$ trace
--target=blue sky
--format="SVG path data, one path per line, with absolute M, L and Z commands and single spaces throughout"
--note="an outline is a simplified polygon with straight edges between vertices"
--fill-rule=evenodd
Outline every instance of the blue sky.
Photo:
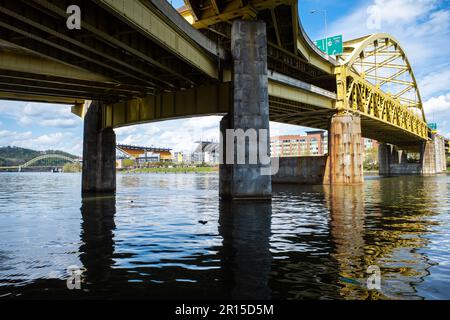
M 310 10 L 327 10 L 328 35 L 343 34 L 344 40 L 379 32 L 385 32 L 391 34 L 398 39 L 405 50 L 413 67 L 418 82 L 428 121 L 437 123 L 439 132 L 450 138 L 450 51 L 448 47 L 450 40 L 450 0 L 345 0 L 336 1 L 326 0 L 300 0 L 299 12 L 302 23 L 309 37 L 314 40 L 323 37 L 325 33 L 323 14 L 310 14 Z M 82 153 L 82 120 L 70 113 L 70 106 L 7 101 L 0 100 L 0 146 L 13 145 L 41 150 L 50 149 L 59 149 L 79 155 Z M 193 149 L 195 139 L 218 139 L 218 128 L 220 117 L 203 117 L 146 124 L 116 129 L 117 141 L 123 143 L 150 145 L 172 148 L 177 151 Z M 301 133 L 306 129 L 302 127 L 271 123 L 271 135 Z M 382 12 L 378 29 L 369 28 L 367 22 L 373 12 Z M 172 4 L 177 7 L 182 4 L 182 0 L 172 0 Z

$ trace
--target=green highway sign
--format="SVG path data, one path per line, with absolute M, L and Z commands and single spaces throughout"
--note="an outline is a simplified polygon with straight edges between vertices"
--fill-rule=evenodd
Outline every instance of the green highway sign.
M 322 52 L 329 54 L 327 55 L 339 55 L 343 53 L 343 46 L 342 35 L 336 35 L 338 36 L 329 37 L 327 38 L 327 42 L 325 39 L 321 39 L 313 42 Z

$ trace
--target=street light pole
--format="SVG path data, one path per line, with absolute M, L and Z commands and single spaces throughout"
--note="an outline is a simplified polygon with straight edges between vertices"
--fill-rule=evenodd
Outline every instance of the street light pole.
M 327 21 L 327 11 L 325 10 L 313 10 L 309 12 L 312 14 L 314 14 L 319 12 L 324 14 L 324 18 L 325 32 L 325 52 L 328 57 L 328 38 Z

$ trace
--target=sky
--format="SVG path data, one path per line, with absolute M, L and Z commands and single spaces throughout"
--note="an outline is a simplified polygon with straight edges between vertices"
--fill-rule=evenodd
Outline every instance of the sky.
M 439 133 L 450 138 L 450 51 L 448 47 L 450 40 L 450 0 L 299 0 L 299 13 L 301 21 L 307 33 L 312 40 L 323 38 L 325 34 L 325 10 L 327 14 L 327 27 L 329 36 L 342 34 L 344 41 L 373 33 L 382 32 L 391 34 L 398 40 L 406 52 L 416 77 L 424 105 L 427 121 L 437 123 Z M 12 145 L 39 150 L 58 149 L 78 155 L 82 154 L 83 121 L 70 112 L 70 106 L 9 101 L 0 100 L 0 146 Z M 175 151 L 188 151 L 194 149 L 196 140 L 205 139 L 218 141 L 220 116 L 210 116 L 168 121 L 138 125 L 115 129 L 118 143 L 172 148 Z M 304 133 L 308 128 L 271 122 L 271 135 Z M 175 7 L 182 5 L 182 0 L 171 0 Z M 312 15 L 311 10 L 321 10 Z

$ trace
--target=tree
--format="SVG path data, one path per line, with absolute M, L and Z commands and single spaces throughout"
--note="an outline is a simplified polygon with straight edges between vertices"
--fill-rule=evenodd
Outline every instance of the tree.
M 136 166 L 135 165 L 135 161 L 131 159 L 123 159 L 122 161 L 122 165 L 124 168 L 128 168 Z
M 366 150 L 365 155 L 363 166 L 365 170 L 374 170 L 378 169 L 378 149 L 373 147 L 371 148 Z
M 81 172 L 82 168 L 82 167 L 81 163 L 75 162 L 77 163 L 68 163 L 64 164 L 63 168 L 63 172 L 68 173 L 70 173 Z

